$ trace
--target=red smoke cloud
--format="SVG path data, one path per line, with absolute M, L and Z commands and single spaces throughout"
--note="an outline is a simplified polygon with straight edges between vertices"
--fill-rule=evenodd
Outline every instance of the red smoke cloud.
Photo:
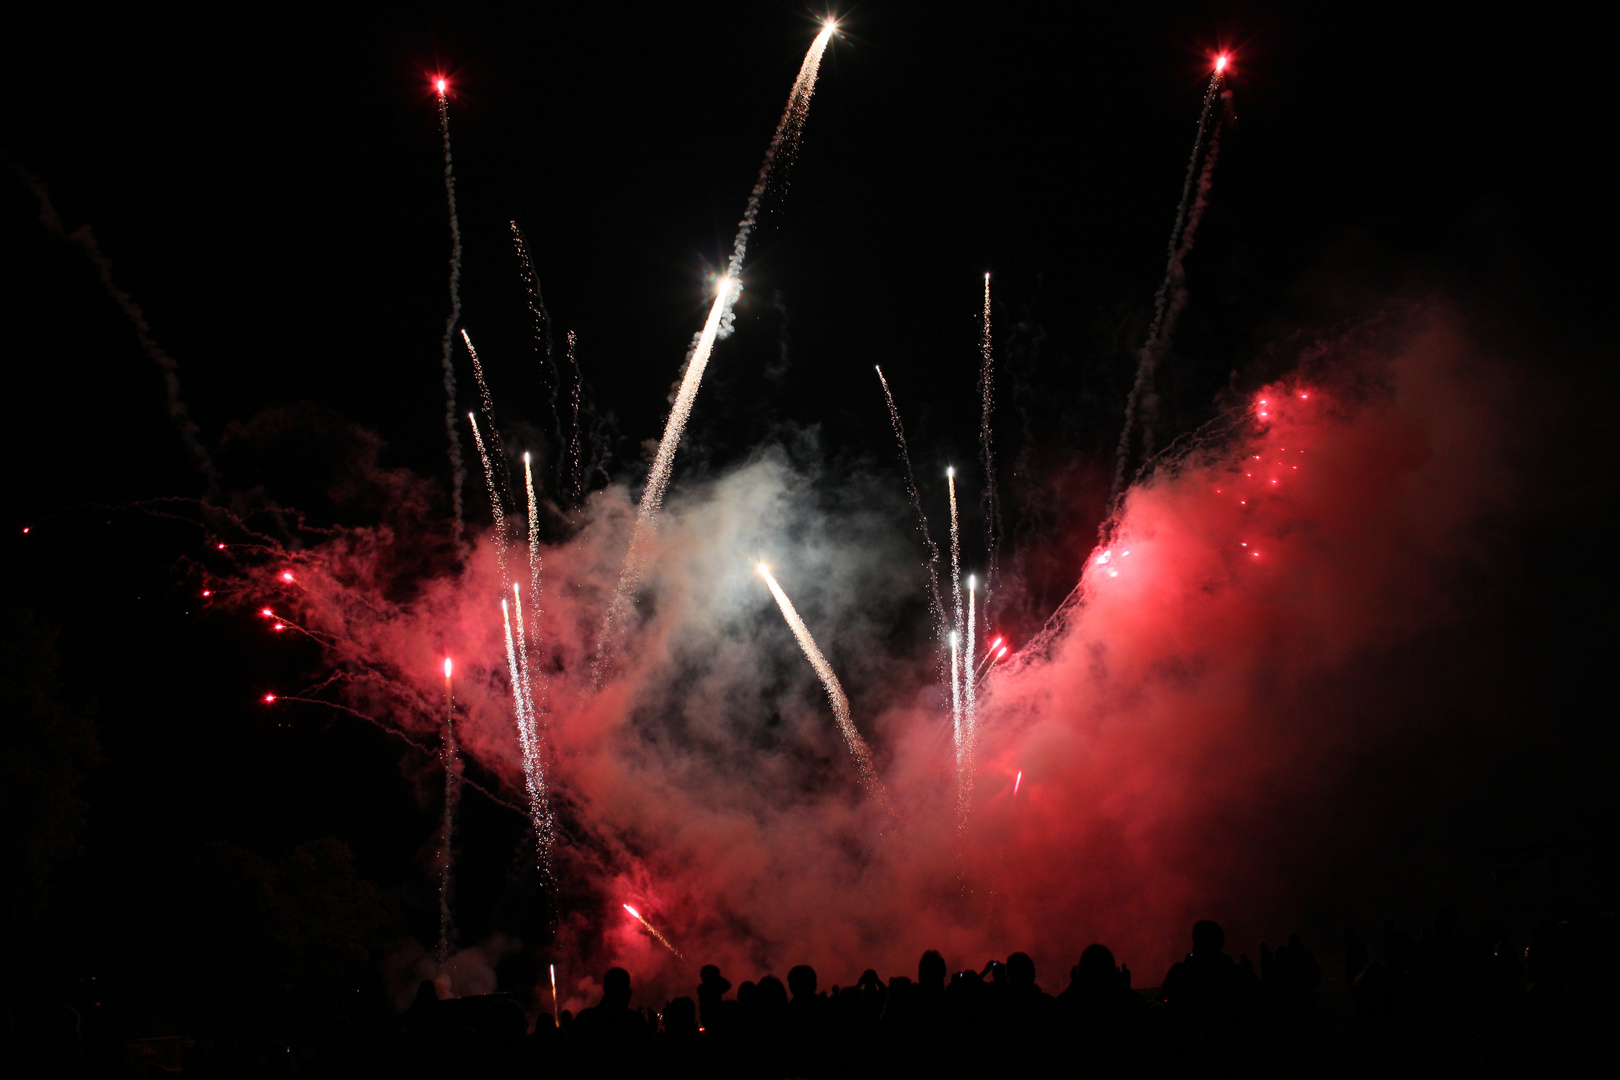
M 839 481 L 834 497 L 769 451 L 725 476 L 671 496 L 634 629 L 611 678 L 596 690 L 588 655 L 627 546 L 634 509 L 623 487 L 595 494 L 568 541 L 544 550 L 542 611 L 528 613 L 537 669 L 544 672 L 550 774 L 565 813 L 591 840 L 559 851 L 561 874 L 588 882 L 602 904 L 563 923 L 561 968 L 595 973 L 616 962 L 670 992 L 690 992 L 697 965 L 712 960 L 751 976 L 809 961 L 831 984 L 869 967 L 908 972 L 924 948 L 941 948 L 952 965 L 976 965 L 1019 948 L 1034 954 L 1050 990 L 1090 941 L 1105 941 L 1150 984 L 1179 951 L 1191 920 L 1212 915 L 1256 934 L 1286 932 L 1278 911 L 1315 889 L 1357 831 L 1357 805 L 1345 805 L 1346 760 L 1401 744 L 1426 722 L 1393 658 L 1455 625 L 1471 610 L 1460 576 L 1485 558 L 1480 532 L 1510 494 L 1498 456 L 1496 388 L 1467 339 L 1433 313 L 1302 356 L 1296 375 L 1256 393 L 1225 425 L 1130 490 L 1108 544 L 1092 553 L 1075 600 L 1048 634 L 999 667 L 982 692 L 977 787 L 969 826 L 959 831 L 953 805 L 949 712 L 932 684 L 932 657 L 886 660 L 880 644 L 919 578 L 889 477 Z M 345 531 L 264 572 L 257 595 L 322 639 L 355 708 L 433 741 L 440 713 L 443 656 L 454 657 L 462 749 L 522 791 L 498 604 L 503 591 L 490 535 L 461 572 L 404 580 L 389 568 L 400 537 L 382 529 Z M 891 819 L 863 798 L 823 697 L 751 565 L 769 560 L 844 682 L 897 808 Z M 689 958 L 679 962 L 623 912 L 630 902 Z

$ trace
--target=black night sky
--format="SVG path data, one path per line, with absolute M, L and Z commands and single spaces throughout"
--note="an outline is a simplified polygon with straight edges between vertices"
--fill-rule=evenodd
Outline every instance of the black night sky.
M 225 498 L 300 507 L 317 526 L 368 524 L 376 508 L 331 497 L 359 428 L 381 438 L 381 463 L 448 485 L 440 365 L 449 242 L 432 72 L 447 72 L 464 257 L 463 322 L 480 348 L 507 437 L 544 447 L 552 418 L 507 221 L 526 230 L 559 350 L 572 329 L 611 476 L 637 479 L 756 170 L 819 11 L 780 1 L 678 5 L 74 5 L 9 11 L 1 37 L 8 92 L 0 190 L 0 289 L 6 393 L 4 531 L 8 777 L 47 761 L 84 781 L 37 804 L 20 778 L 0 798 L 49 894 L 7 896 L 17 985 L 82 998 L 93 975 L 132 1035 L 186 1025 L 193 936 L 236 932 L 193 915 L 229 858 L 279 860 L 300 843 L 338 836 L 382 899 L 390 933 L 431 934 L 431 760 L 339 713 L 266 711 L 259 695 L 310 678 L 318 657 L 197 594 L 220 574 L 193 501 L 204 489 L 167 414 L 163 381 L 80 249 L 47 231 L 26 176 L 42 181 L 68 230 L 87 225 L 176 364 L 185 405 L 223 469 Z M 1563 880 L 1585 902 L 1614 903 L 1614 718 L 1614 129 L 1608 28 L 1547 7 L 1228 3 L 959 5 L 863 1 L 840 13 L 797 159 L 753 238 L 737 333 L 716 350 L 674 483 L 715 475 L 766 441 L 816 442 L 827 470 L 891 469 L 894 447 L 872 365 L 882 364 L 899 397 L 920 474 L 976 457 L 979 287 L 993 273 L 1005 461 L 1010 543 L 1026 579 L 1026 628 L 1068 593 L 1102 516 L 1113 447 L 1150 309 L 1212 54 L 1232 51 L 1232 112 L 1188 278 L 1191 301 L 1161 381 L 1160 442 L 1193 429 L 1288 366 L 1299 341 L 1401 305 L 1442 299 L 1525 387 L 1523 428 L 1505 432 L 1527 480 L 1524 513 L 1501 533 L 1490 641 L 1523 666 L 1499 676 L 1501 711 L 1525 710 L 1525 738 L 1478 770 L 1401 793 L 1401 801 L 1511 806 L 1515 827 L 1475 841 L 1581 867 Z M 469 794 L 459 896 L 465 937 L 537 932 L 512 870 L 522 819 Z M 1429 913 L 1435 883 L 1399 877 L 1370 894 L 1411 893 L 1410 917 Z M 28 735 L 25 700 L 53 715 L 48 735 Z M 56 682 L 38 666 L 53 626 Z M 475 472 L 467 490 L 471 517 L 486 514 Z M 475 404 L 463 352 L 460 410 Z M 533 980 L 520 956 L 501 978 Z

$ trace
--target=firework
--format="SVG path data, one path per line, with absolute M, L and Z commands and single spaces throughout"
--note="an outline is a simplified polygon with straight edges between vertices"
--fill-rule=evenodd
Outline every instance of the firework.
M 940 593 L 938 577 L 939 550 L 930 533 L 917 486 L 900 415 L 889 386 L 880 366 L 875 368 L 882 387 L 905 473 L 907 491 L 918 518 L 918 527 L 929 555 L 926 566 L 929 578 L 930 594 L 933 606 L 936 637 L 942 638 L 945 632 L 946 620 Z
M 439 937 L 435 954 L 436 961 L 442 965 L 448 958 L 451 929 L 450 899 L 453 849 L 454 818 L 459 795 L 459 765 L 454 731 L 453 662 L 447 656 L 443 666 L 445 681 L 445 711 L 441 747 L 441 762 L 445 775 L 445 790 L 439 841 L 438 867 L 439 879 Z
M 655 928 L 633 907 L 626 902 L 622 907 L 644 928 L 667 949 L 679 959 L 684 960 L 684 955 L 671 944 L 666 937 Z
M 962 707 L 963 716 L 962 737 L 958 744 L 958 810 L 961 821 L 965 823 L 970 805 L 973 782 L 973 758 L 976 741 L 976 682 L 967 669 L 974 653 L 975 629 L 975 604 L 977 592 L 977 578 L 970 575 L 968 582 L 968 605 L 964 633 Z
M 504 589 L 510 579 L 506 559 L 506 531 L 504 507 L 496 482 L 491 459 L 481 435 L 474 414 L 469 412 L 467 416 L 473 433 L 476 449 L 481 462 L 489 494 L 495 530 L 497 564 Z
M 479 357 L 465 328 L 460 328 L 460 335 L 468 351 L 480 396 L 480 407 L 493 434 L 495 426 L 492 397 L 487 385 Z
M 548 964 L 549 970 L 554 1024 L 560 1028 L 560 1008 L 557 995 L 555 967 L 554 963 Z
M 580 420 L 582 389 L 582 376 L 576 354 L 577 337 L 574 331 L 567 331 L 567 356 L 573 380 L 572 393 L 572 417 L 570 447 L 571 477 L 572 481 L 571 492 L 576 501 L 584 499 L 581 459 L 581 443 Z
M 863 784 L 871 795 L 887 809 L 887 795 L 873 768 L 868 747 L 851 720 L 848 700 L 830 665 L 817 646 L 791 601 L 764 564 L 760 563 L 756 568 L 768 586 L 785 619 L 823 685 L 839 727 L 857 767 Z
M 455 418 L 457 393 L 453 359 L 454 336 L 460 317 L 460 288 L 462 248 L 456 197 L 448 113 L 448 87 L 446 79 L 439 77 L 435 81 L 444 154 L 444 173 L 451 241 L 449 280 L 450 311 L 445 324 L 442 346 L 443 383 L 446 396 L 445 420 L 452 477 L 452 497 L 455 537 L 458 548 L 464 545 L 463 491 L 465 475 Z
M 528 556 L 530 575 L 531 600 L 537 604 L 540 590 L 541 560 L 539 541 L 539 526 L 536 493 L 533 482 L 530 453 L 525 452 L 523 456 L 525 485 L 527 500 L 528 522 Z
M 729 331 L 731 309 L 740 290 L 742 267 L 748 243 L 777 160 L 790 158 L 796 150 L 825 49 L 836 27 L 829 21 L 810 46 L 793 85 L 786 108 L 773 135 L 735 237 L 727 274 L 720 280 L 706 323 L 696 338 L 643 493 L 627 559 L 606 616 L 598 648 L 598 674 L 613 637 L 622 624 L 641 576 L 655 524 L 671 474 L 674 457 L 715 342 L 723 327 Z
M 550 856 L 551 824 L 540 755 L 520 664 L 514 639 L 511 614 L 505 598 L 501 601 L 509 676 L 514 702 L 515 721 L 523 760 L 523 770 L 530 817 L 536 834 L 537 866 L 543 876 L 549 877 L 551 870 Z
M 982 404 L 980 437 L 982 466 L 986 482 L 981 501 L 985 517 L 987 568 L 985 580 L 985 601 L 983 610 L 988 626 L 990 593 L 998 579 L 998 554 L 1001 526 L 999 500 L 994 459 L 992 419 L 993 409 L 993 364 L 990 275 L 987 271 L 984 276 L 984 285 L 980 344 L 981 362 L 980 390 Z
M 959 520 L 954 467 L 947 467 L 950 519 L 951 574 L 954 606 L 954 622 L 951 669 L 954 732 L 958 763 L 961 759 L 962 741 L 965 735 L 962 708 L 962 685 L 967 677 L 964 667 L 972 653 L 962 653 L 960 640 L 963 636 L 964 611 L 960 571 L 960 545 Z
M 1139 405 L 1148 388 L 1160 359 L 1174 332 L 1176 322 L 1186 303 L 1184 268 L 1207 197 L 1219 143 L 1218 123 L 1200 177 L 1199 162 L 1204 153 L 1205 137 L 1228 58 L 1224 54 L 1218 59 L 1207 86 L 1173 227 L 1169 237 L 1166 273 L 1155 296 L 1154 313 L 1145 344 L 1141 350 L 1136 376 L 1127 400 L 1125 421 L 1116 452 L 1116 467 L 1110 495 L 1116 504 L 1123 490 Z M 1151 456 L 1151 433 L 1144 428 L 1144 457 Z M 1194 177 L 1199 178 L 1194 202 Z
M 1022 772 L 1020 769 L 1017 773 L 1015 780 L 1015 784 L 1013 794 L 1017 795 L 1021 786 Z
M 526 238 L 514 219 L 509 222 L 520 261 L 533 327 L 536 349 L 544 365 L 550 403 L 559 450 L 563 441 L 562 427 L 557 405 L 560 379 L 553 355 L 551 318 L 544 302 Z

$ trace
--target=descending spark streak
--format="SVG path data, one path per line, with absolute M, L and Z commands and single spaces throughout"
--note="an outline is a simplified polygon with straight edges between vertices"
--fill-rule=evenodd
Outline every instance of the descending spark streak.
M 923 510 L 900 414 L 885 377 L 879 365 L 876 370 L 882 386 L 905 472 L 907 491 L 918 518 L 918 527 L 929 554 L 927 566 L 929 577 L 930 593 L 934 611 L 936 637 L 944 638 L 946 622 L 938 581 L 938 567 L 940 552 L 929 531 L 926 516 Z
M 791 158 L 801 134 L 825 49 L 837 27 L 828 23 L 809 47 L 791 91 L 787 106 L 774 132 L 736 234 L 726 276 L 721 279 L 705 325 L 696 337 L 652 467 L 645 486 L 626 562 L 607 612 L 597 650 L 597 678 L 601 677 L 606 652 L 612 647 L 615 634 L 628 614 L 634 591 L 639 584 L 658 515 L 669 480 L 675 454 L 716 339 L 730 329 L 731 310 L 741 287 L 741 272 L 749 239 L 757 221 L 776 161 Z
M 968 612 L 965 624 L 965 648 L 963 654 L 963 736 L 958 749 L 958 808 L 960 821 L 965 824 L 970 807 L 973 782 L 973 759 L 976 742 L 976 681 L 967 669 L 975 650 L 975 604 L 977 589 L 976 577 L 970 576 L 968 580 Z
M 554 360 L 552 344 L 552 326 L 549 312 L 545 305 L 526 239 L 517 223 L 515 220 L 509 222 L 517 252 L 521 261 L 533 326 L 536 348 L 546 367 L 548 390 L 559 450 L 563 441 L 561 421 L 557 406 L 560 381 L 558 370 Z
M 671 944 L 668 939 L 655 928 L 632 907 L 627 903 L 622 906 L 630 914 L 653 936 L 667 949 L 678 958 L 684 960 L 684 955 Z
M 550 962 L 549 967 L 553 1016 L 554 1024 L 560 1028 L 560 1016 L 556 985 L 555 964 Z
M 757 570 L 765 581 L 806 657 L 822 682 L 841 732 L 854 759 L 863 784 L 876 801 L 887 811 L 888 807 L 887 794 L 873 767 L 868 747 L 851 720 L 848 700 L 830 665 L 817 646 L 791 601 L 763 563 L 757 565 Z
M 580 420 L 582 389 L 582 377 L 576 354 L 576 335 L 574 331 L 567 331 L 567 356 L 573 379 L 572 394 L 572 416 L 570 450 L 570 458 L 572 469 L 571 495 L 575 501 L 583 500 L 583 481 L 581 469 L 581 443 Z
M 445 326 L 442 351 L 443 383 L 446 395 L 446 411 L 445 416 L 452 476 L 452 499 L 454 519 L 454 536 L 458 548 L 464 548 L 463 492 L 465 473 L 455 418 L 456 406 L 456 382 L 453 364 L 453 348 L 454 334 L 460 318 L 460 284 L 462 249 L 456 200 L 448 116 L 446 83 L 441 77 L 436 84 L 444 152 L 444 172 L 452 247 L 450 259 L 449 288 L 451 307 Z
M 538 604 L 540 586 L 541 564 L 537 502 L 533 481 L 530 454 L 526 452 L 523 457 L 528 516 L 528 554 L 530 577 L 531 602 Z
M 445 773 L 445 791 L 440 834 L 440 850 L 438 859 L 439 881 L 439 936 L 435 956 L 438 963 L 443 964 L 448 958 L 451 928 L 450 895 L 453 848 L 454 816 L 459 796 L 460 772 L 454 728 L 454 706 L 451 658 L 444 660 L 446 707 L 441 749 L 441 764 Z
M 510 579 L 506 558 L 507 537 L 504 508 L 495 480 L 492 464 L 473 413 L 469 412 L 468 417 L 473 433 L 476 449 L 482 464 L 490 499 L 495 528 L 497 564 L 504 589 Z
M 992 418 L 993 408 L 993 362 L 990 275 L 987 271 L 984 276 L 982 323 L 980 343 L 981 361 L 981 456 L 985 485 L 981 500 L 985 516 L 987 565 L 984 612 L 988 627 L 990 594 L 998 580 L 998 552 L 1001 527 L 999 500 L 994 459 Z
M 501 602 L 509 676 L 514 702 L 515 721 L 523 758 L 523 771 L 531 821 L 536 832 L 537 852 L 537 867 L 545 877 L 550 875 L 550 821 L 538 748 L 528 708 L 514 640 L 511 613 L 504 597 Z
M 492 398 L 483 374 L 480 360 L 467 331 L 462 327 L 460 334 L 468 350 L 480 396 L 480 408 L 484 416 L 493 433 L 495 425 Z
M 961 688 L 966 677 L 965 664 L 970 663 L 971 651 L 963 656 L 957 643 L 964 635 L 964 612 L 961 586 L 959 520 L 953 467 L 949 467 L 947 471 L 950 517 L 951 572 L 954 606 L 953 646 L 951 668 L 954 732 L 958 762 L 961 762 L 962 742 L 965 735 L 963 722 Z
M 1136 377 L 1127 399 L 1125 420 L 1116 452 L 1116 467 L 1111 494 L 1116 503 L 1122 493 L 1139 406 L 1150 384 L 1160 358 L 1174 332 L 1176 320 L 1185 304 L 1184 285 L 1184 261 L 1190 252 L 1202 206 L 1195 207 L 1192 201 L 1204 140 L 1224 69 L 1222 64 L 1212 74 L 1205 94 L 1181 195 L 1169 241 L 1165 276 L 1155 296 L 1155 310 L 1146 341 L 1140 353 Z M 1212 153 L 1204 166 L 1204 177 L 1197 186 L 1206 200 L 1213 159 Z

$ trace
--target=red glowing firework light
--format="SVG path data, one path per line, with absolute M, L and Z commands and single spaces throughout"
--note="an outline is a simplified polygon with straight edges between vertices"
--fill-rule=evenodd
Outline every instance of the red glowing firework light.
M 447 680 L 452 677 L 453 664 L 451 658 L 446 657 L 443 664 L 444 675 Z
M 262 699 L 263 703 L 267 705 L 273 704 L 277 700 L 275 695 L 272 693 L 266 693 Z
M 443 98 L 447 96 L 448 82 L 444 76 L 435 76 L 433 82 L 435 91 L 439 97 Z
M 1221 53 L 1216 57 L 1214 70 L 1217 75 L 1223 74 L 1229 63 L 1229 56 L 1225 53 Z

